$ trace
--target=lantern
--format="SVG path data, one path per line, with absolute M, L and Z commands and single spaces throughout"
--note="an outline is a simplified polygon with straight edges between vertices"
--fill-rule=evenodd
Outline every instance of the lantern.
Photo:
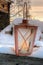
M 18 25 L 16 25 L 14 26 L 15 34 L 15 51 L 16 55 L 22 56 L 26 56 L 32 53 L 33 48 L 34 44 L 35 37 L 37 28 L 37 26 L 32 26 L 28 24 L 27 15 L 27 4 L 25 2 L 24 7 L 26 10 L 25 11 L 26 15 L 24 14 L 25 15 L 23 21 L 22 19 L 22 23 Z

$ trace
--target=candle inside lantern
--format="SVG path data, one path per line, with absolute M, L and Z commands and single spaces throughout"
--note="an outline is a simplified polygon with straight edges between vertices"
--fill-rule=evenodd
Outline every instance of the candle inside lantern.
M 20 46 L 20 50 L 19 51 L 23 53 L 27 53 L 29 50 L 29 44 L 26 44 L 28 43 L 24 41 L 20 44 L 23 44 Z

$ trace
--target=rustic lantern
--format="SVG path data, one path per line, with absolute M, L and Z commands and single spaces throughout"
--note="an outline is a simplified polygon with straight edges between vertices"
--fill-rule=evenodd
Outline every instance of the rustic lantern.
M 16 24 L 14 28 L 15 30 L 15 51 L 16 55 L 22 56 L 26 56 L 32 53 L 33 48 L 34 44 L 35 37 L 37 28 L 36 26 L 32 26 L 28 24 L 27 15 L 27 5 L 25 1 L 24 6 L 24 17 L 23 15 L 24 18 L 21 24 L 17 25 Z M 26 9 L 26 10 L 25 11 L 25 9 Z M 25 16 L 25 14 L 26 14 L 26 15 Z

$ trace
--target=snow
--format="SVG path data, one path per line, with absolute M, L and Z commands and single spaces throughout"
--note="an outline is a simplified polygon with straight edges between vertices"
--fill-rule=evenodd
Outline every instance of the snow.
M 37 46 L 43 46 L 43 41 L 36 41 L 35 44 Z
M 33 50 L 33 53 L 29 56 L 39 58 L 43 58 L 43 47 L 41 47 L 37 48 L 34 52 Z
M 0 53 L 11 54 L 15 54 L 15 52 L 14 52 L 12 47 L 9 47 L 5 46 L 7 47 L 3 46 L 5 47 L 0 47 Z

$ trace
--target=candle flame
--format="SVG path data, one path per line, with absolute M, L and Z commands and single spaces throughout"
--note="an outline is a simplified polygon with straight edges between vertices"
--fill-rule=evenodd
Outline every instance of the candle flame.
M 28 44 L 24 42 L 23 44 L 22 42 L 21 49 L 22 50 L 28 51 L 27 50 L 29 49 L 29 45 L 26 45 Z

